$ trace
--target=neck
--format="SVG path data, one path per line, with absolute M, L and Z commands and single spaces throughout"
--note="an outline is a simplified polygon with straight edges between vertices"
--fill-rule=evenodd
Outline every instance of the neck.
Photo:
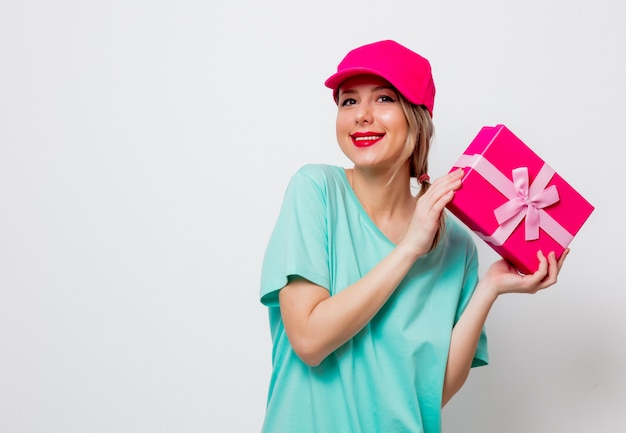
M 391 172 L 373 172 L 357 168 L 345 171 L 355 194 L 366 211 L 375 223 L 380 224 L 406 217 L 407 213 L 412 214 L 414 207 L 414 199 L 411 193 L 408 166 L 400 169 L 393 178 Z

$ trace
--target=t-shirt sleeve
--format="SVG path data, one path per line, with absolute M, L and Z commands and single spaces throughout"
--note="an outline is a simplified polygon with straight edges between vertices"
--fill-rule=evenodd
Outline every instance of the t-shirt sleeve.
M 328 260 L 326 196 L 323 183 L 301 169 L 292 177 L 286 190 L 280 212 L 267 246 L 262 266 L 260 296 L 261 302 L 267 306 L 278 306 L 278 292 L 293 278 L 303 278 L 325 288 L 329 289 L 329 269 Z
M 468 237 L 467 252 L 467 257 L 465 275 L 459 304 L 457 310 L 455 322 L 458 321 L 470 300 L 475 289 L 478 283 L 478 255 L 476 247 L 472 239 Z M 483 366 L 489 364 L 487 337 L 485 327 L 483 327 L 471 367 Z

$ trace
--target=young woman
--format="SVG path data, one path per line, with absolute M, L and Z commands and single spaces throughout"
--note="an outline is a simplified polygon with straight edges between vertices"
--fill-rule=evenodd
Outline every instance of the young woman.
M 427 173 L 435 89 L 428 60 L 400 44 L 387 40 L 355 48 L 341 61 L 336 72 L 324 83 L 332 90 L 338 108 L 336 124 L 337 142 L 354 167 L 348 169 L 327 165 L 305 165 L 291 179 L 276 226 L 268 244 L 261 277 L 261 301 L 268 306 L 273 344 L 273 368 L 263 432 L 440 432 L 441 407 L 462 387 L 472 367 L 488 363 L 484 322 L 497 296 L 508 292 L 533 293 L 555 283 L 566 253 L 557 264 L 554 254 L 538 252 L 539 270 L 533 275 L 521 276 L 504 261 L 494 263 L 479 282 L 477 252 L 469 232 L 451 218 L 445 218 L 444 208 L 461 184 L 462 170 L 457 170 L 430 183 Z M 417 195 L 411 194 L 411 176 L 421 185 Z

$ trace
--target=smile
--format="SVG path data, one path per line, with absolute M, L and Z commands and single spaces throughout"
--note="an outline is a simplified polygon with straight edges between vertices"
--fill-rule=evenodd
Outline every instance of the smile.
M 365 133 L 356 133 L 351 135 L 352 141 L 356 147 L 365 147 L 372 146 L 383 138 L 385 134 L 379 134 L 369 132 Z

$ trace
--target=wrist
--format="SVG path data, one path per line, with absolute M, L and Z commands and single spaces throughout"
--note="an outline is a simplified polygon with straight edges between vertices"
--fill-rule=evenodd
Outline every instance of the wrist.
M 403 239 L 396 245 L 396 249 L 398 253 L 410 259 L 414 262 L 420 257 L 426 254 L 429 251 L 422 251 L 418 249 L 411 245 Z
M 496 289 L 495 285 L 489 283 L 485 280 L 480 280 L 475 290 L 473 297 L 483 302 L 491 305 L 495 302 L 499 295 L 498 291 Z

